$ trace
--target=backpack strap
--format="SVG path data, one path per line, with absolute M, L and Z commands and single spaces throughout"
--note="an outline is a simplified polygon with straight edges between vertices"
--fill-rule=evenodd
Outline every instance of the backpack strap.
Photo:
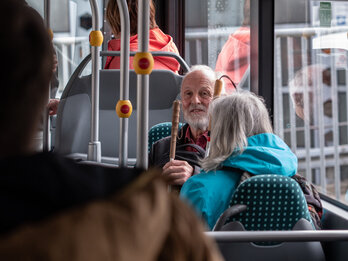
M 205 157 L 205 151 L 206 153 L 205 149 L 204 149 L 198 145 L 194 144 L 180 144 L 182 145 L 177 145 L 176 148 L 177 152 L 179 150 L 185 150 L 186 152 L 186 147 L 190 147 L 194 148 L 197 152 L 195 153 L 198 153 L 201 158 Z
M 306 178 L 298 174 L 295 174 L 295 175 L 291 177 L 299 184 L 305 196 L 307 203 L 309 211 L 316 229 L 322 229 L 321 219 L 323 211 L 323 209 L 320 197 L 318 192 L 314 185 L 306 180 Z
M 205 157 L 205 150 L 199 146 L 195 144 L 181 144 L 176 147 L 176 151 L 175 158 L 180 160 L 184 160 L 188 162 L 191 165 L 199 166 L 200 168 L 200 163 L 199 161 Z M 187 151 L 186 149 L 187 147 L 191 147 L 195 149 L 197 151 Z
M 195 166 L 200 167 L 200 160 L 204 158 L 205 156 L 205 150 L 199 146 L 195 144 L 181 144 L 176 147 L 175 159 L 187 161 L 191 166 Z M 165 165 L 169 160 L 169 151 L 166 151 L 166 152 L 162 154 L 159 161 L 158 160 L 158 165 L 161 166 Z M 195 149 L 197 151 L 187 151 L 186 149 L 187 147 L 191 147 Z

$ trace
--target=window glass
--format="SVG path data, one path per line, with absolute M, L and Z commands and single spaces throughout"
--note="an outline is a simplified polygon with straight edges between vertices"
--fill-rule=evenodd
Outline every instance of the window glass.
M 70 77 L 76 68 L 85 57 L 90 53 L 89 34 L 91 32 L 92 20 L 90 2 L 85 0 L 61 0 L 57 1 L 50 1 L 50 26 L 54 34 L 53 42 L 55 49 L 58 62 L 58 66 L 55 79 L 53 83 L 57 88 L 52 89 L 53 91 L 52 96 L 60 97 Z M 28 4 L 37 10 L 43 17 L 44 4 L 44 0 L 28 0 Z M 100 15 L 98 16 L 102 17 L 103 7 L 103 0 L 98 1 Z M 84 74 L 91 74 L 91 65 L 89 64 L 84 71 Z
M 245 89 L 249 89 L 250 42 L 250 0 L 191 0 L 185 2 L 185 60 L 189 65 L 204 64 L 230 77 L 233 82 L 240 87 Z M 230 80 L 223 78 L 225 82 L 226 88 L 229 92 L 233 90 L 233 86 Z
M 348 205 L 348 122 L 347 113 L 348 109 L 347 80 L 347 58 L 348 42 L 347 38 L 348 20 L 348 1 L 279 0 L 275 2 L 275 46 L 274 50 L 275 68 L 274 94 L 275 113 L 274 118 L 275 132 L 284 139 L 298 157 L 299 171 L 315 184 L 321 192 Z

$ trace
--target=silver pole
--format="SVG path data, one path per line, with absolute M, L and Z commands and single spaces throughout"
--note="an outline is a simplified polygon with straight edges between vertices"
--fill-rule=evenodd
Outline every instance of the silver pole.
M 129 46 L 130 36 L 130 29 L 129 14 L 127 4 L 125 0 L 117 0 L 121 21 L 121 42 L 120 65 L 120 69 L 121 73 L 120 78 L 120 100 L 129 100 L 129 56 L 130 50 Z M 119 167 L 126 167 L 128 159 L 128 118 L 120 118 L 120 131 L 119 154 Z
M 91 46 L 92 66 L 92 80 L 91 87 L 92 85 L 91 93 L 92 97 L 91 98 L 92 102 L 91 115 L 91 121 L 90 134 L 91 132 L 90 141 L 88 147 L 88 160 L 100 162 L 101 160 L 101 145 L 99 139 L 99 68 L 100 64 L 99 53 L 99 46 Z M 92 31 L 99 31 L 99 19 L 98 4 L 96 0 L 90 0 L 90 2 L 92 13 Z
M 306 71 L 306 72 L 303 76 L 302 80 L 304 88 L 303 88 L 304 110 L 305 120 L 306 118 L 308 119 L 304 121 L 305 133 L 304 131 L 305 142 L 306 158 L 305 156 L 306 164 L 306 177 L 309 182 L 312 182 L 311 151 L 310 153 L 311 147 L 311 135 L 310 128 L 312 123 L 311 121 L 314 108 L 309 108 L 310 103 L 310 99 L 309 96 L 310 90 L 308 87 L 308 71 Z M 306 37 L 301 37 L 301 56 L 302 66 L 306 69 L 308 65 L 307 50 L 308 50 L 307 39 Z M 311 88 L 314 88 L 313 84 Z
M 205 232 L 205 234 L 213 238 L 219 242 L 249 242 L 272 241 L 292 242 L 325 241 L 348 241 L 348 234 L 347 230 L 323 230 L 319 231 L 307 230 L 299 230 L 297 231 L 249 231 L 217 232 Z
M 339 149 L 338 151 L 339 145 L 339 130 L 338 107 L 338 97 L 337 78 L 336 61 L 335 56 L 331 55 L 330 57 L 331 69 L 331 98 L 332 102 L 331 106 L 332 110 L 333 125 L 332 127 L 333 135 L 334 157 L 334 173 L 335 195 L 337 200 L 340 200 L 341 192 L 341 186 L 340 188 L 341 178 L 340 164 Z
M 50 126 L 50 121 L 49 112 L 47 106 L 46 106 L 43 113 L 43 151 L 49 151 L 51 147 Z M 45 24 L 47 29 L 50 29 L 50 0 L 45 0 L 44 3 L 44 14 Z M 51 94 L 51 82 L 49 85 L 48 95 L 46 104 L 48 104 Z
M 291 150 L 295 153 L 296 153 L 297 147 L 297 140 L 296 119 L 296 115 L 293 105 L 292 107 L 292 103 L 290 95 L 290 90 L 289 92 L 289 96 L 288 98 L 290 106 L 289 105 L 290 115 L 290 128 L 291 146 Z M 287 45 L 288 65 L 288 71 L 289 79 L 293 79 L 294 77 L 294 58 L 293 37 L 287 37 Z
M 148 139 L 148 121 L 149 99 L 149 75 L 137 75 L 137 105 L 138 111 L 137 124 L 137 149 L 136 153 L 137 157 L 137 167 L 147 169 L 148 165 L 148 153 L 147 149 Z M 149 2 L 145 0 L 139 0 L 138 13 L 138 37 L 139 41 L 138 50 L 140 52 L 148 52 L 149 32 Z
M 325 194 L 327 193 L 326 182 L 326 169 L 327 161 L 325 153 L 325 132 L 324 119 L 323 96 L 323 85 L 322 72 L 317 69 L 312 69 L 310 73 L 313 75 L 313 86 L 315 86 L 316 96 L 317 98 L 316 105 L 318 109 L 318 124 L 319 132 L 318 130 L 319 135 L 320 157 L 320 180 L 321 192 Z M 319 64 L 322 65 L 322 55 L 320 55 L 321 50 L 314 50 L 313 61 L 317 62 L 315 58 L 316 56 L 319 60 Z
M 281 47 L 281 39 L 280 37 L 276 37 L 275 45 L 276 47 L 275 49 L 276 53 L 275 57 L 277 66 L 275 67 L 276 69 L 276 76 L 275 83 L 276 81 L 275 92 L 276 105 L 275 108 L 275 115 L 274 119 L 275 133 L 284 140 L 283 111 L 283 92 L 282 77 L 281 72 L 282 68 L 281 66 L 282 62 L 282 58 L 280 53 Z

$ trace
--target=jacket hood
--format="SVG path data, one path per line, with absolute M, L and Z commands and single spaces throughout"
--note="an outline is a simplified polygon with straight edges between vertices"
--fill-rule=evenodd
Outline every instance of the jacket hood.
M 231 156 L 222 163 L 223 166 L 231 167 L 241 169 L 255 175 L 262 174 L 278 174 L 291 177 L 297 173 L 298 162 L 296 156 L 285 143 L 284 141 L 277 136 L 271 133 L 265 133 L 249 137 L 247 140 L 248 144 L 242 154 L 235 155 Z
M 149 51 L 156 51 L 171 52 L 179 54 L 178 50 L 176 46 L 173 41 L 172 37 L 163 33 L 159 28 L 154 28 L 149 31 Z M 179 64 L 174 58 L 166 57 L 154 57 L 155 61 L 161 63 L 162 67 L 166 67 L 171 70 L 175 72 L 179 71 Z M 120 39 L 113 39 L 108 42 L 108 50 L 113 51 L 120 51 Z M 130 51 L 138 51 L 138 35 L 130 36 Z M 111 61 L 113 57 L 108 57 L 105 68 L 108 69 L 108 65 Z M 156 68 L 156 65 L 153 67 Z M 161 69 L 163 68 L 158 68 Z

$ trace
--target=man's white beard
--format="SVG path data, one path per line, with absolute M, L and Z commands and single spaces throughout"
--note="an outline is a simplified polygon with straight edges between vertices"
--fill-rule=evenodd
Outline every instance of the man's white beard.
M 203 131 L 207 130 L 209 122 L 209 120 L 207 110 L 203 105 L 189 105 L 191 106 L 187 109 L 183 109 L 184 118 L 187 123 L 193 128 L 197 130 L 201 130 Z M 204 111 L 205 113 L 205 115 L 201 116 L 195 115 L 190 113 L 191 110 L 195 110 L 193 109 L 200 109 Z

